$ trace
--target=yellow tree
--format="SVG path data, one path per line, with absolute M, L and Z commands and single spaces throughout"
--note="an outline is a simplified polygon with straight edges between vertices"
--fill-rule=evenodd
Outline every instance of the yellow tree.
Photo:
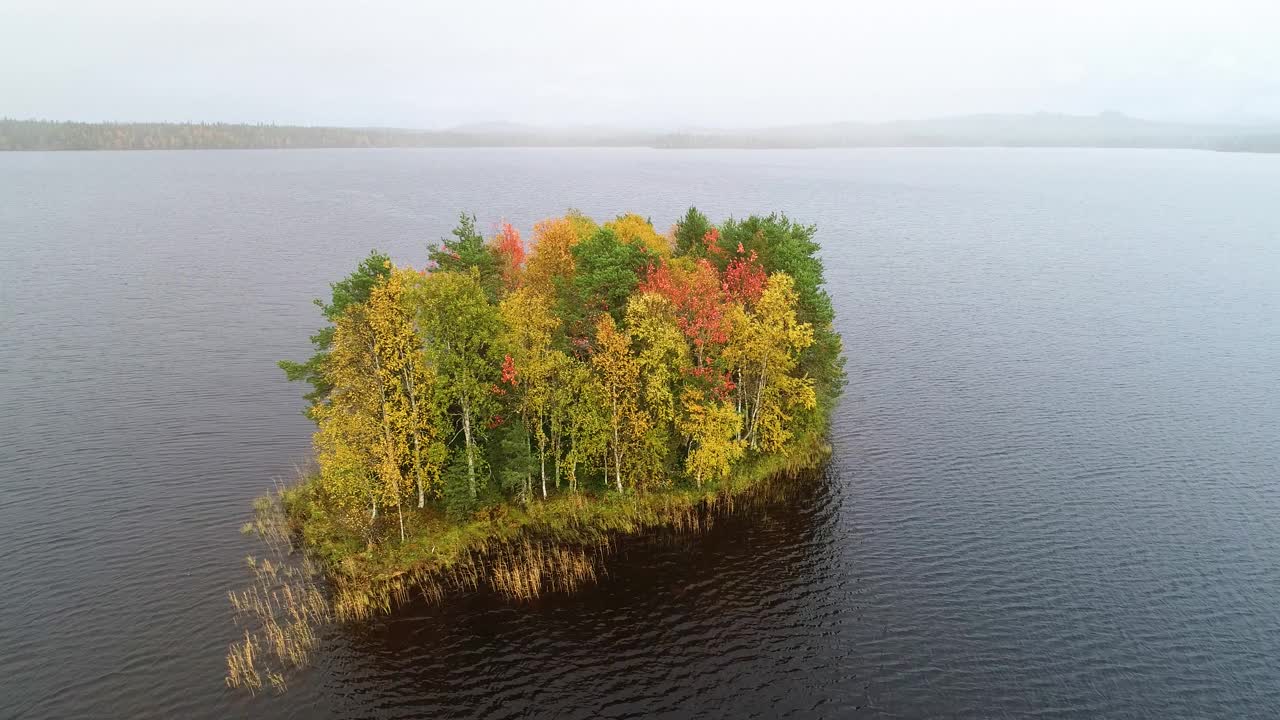
M 609 450 L 612 454 L 615 482 L 618 491 L 623 493 L 623 463 L 635 437 L 642 435 L 645 429 L 637 403 L 640 365 L 631 350 L 630 336 L 618 328 L 611 315 L 604 313 L 598 319 L 596 329 L 596 347 L 590 361 L 602 389 L 609 417 Z M 608 475 L 608 467 L 606 463 L 606 480 Z
M 553 312 L 550 299 L 527 287 L 514 291 L 503 300 L 499 309 L 504 328 L 501 346 L 513 373 L 512 381 L 519 411 L 538 446 L 542 496 L 547 498 L 547 476 L 546 459 L 549 436 L 547 426 L 557 405 L 553 402 L 554 386 L 559 368 L 567 362 L 566 354 L 552 348 L 552 339 L 557 333 L 560 322 Z
M 643 246 L 653 253 L 662 257 L 670 257 L 672 253 L 671 241 L 657 232 L 648 220 L 634 213 L 619 216 L 614 220 L 606 223 L 604 227 L 612 230 L 620 241 L 627 243 Z
M 562 419 L 560 429 L 568 443 L 568 448 L 564 455 L 567 471 L 566 475 L 571 492 L 578 491 L 577 472 L 579 464 L 590 466 L 595 459 L 601 458 L 607 481 L 609 439 L 611 435 L 611 409 L 605 388 L 589 366 L 570 357 L 560 371 L 554 401 L 561 411 L 555 416 Z
M 424 508 L 427 494 L 436 494 L 447 451 L 435 369 L 429 362 L 416 329 L 414 313 L 407 290 L 419 280 L 419 274 L 407 268 L 398 268 L 370 292 L 368 316 L 376 341 L 379 371 L 387 388 L 388 412 L 394 420 L 393 424 L 409 446 L 402 451 L 410 458 L 411 473 L 416 487 L 418 508 Z
M 379 354 L 377 338 L 367 304 L 349 306 L 336 321 L 330 357 L 325 366 L 326 376 L 332 387 L 327 404 L 317 408 L 316 413 L 320 426 L 315 438 L 323 488 L 339 507 L 352 514 L 357 506 L 369 507 L 367 519 L 358 523 L 368 539 L 380 505 L 399 504 L 401 482 L 399 464 L 402 457 L 394 438 L 399 420 L 391 404 Z
M 600 226 L 591 218 L 576 209 L 570 209 L 566 214 L 565 219 L 571 224 L 579 242 L 587 239 L 594 235 Z
M 658 419 L 668 422 L 674 422 L 681 369 L 689 366 L 691 362 L 689 347 L 684 335 L 677 322 L 674 305 L 667 297 L 654 293 L 641 293 L 634 296 L 628 304 L 625 315 L 626 323 L 641 370 L 642 378 L 642 400 Z
M 719 400 L 709 400 L 704 392 L 688 387 L 682 394 L 681 402 L 683 411 L 678 419 L 678 426 L 683 435 L 690 440 L 690 449 L 686 459 L 686 471 L 695 478 L 699 488 L 705 479 L 715 480 L 727 477 L 734 462 L 741 458 L 746 443 L 737 437 L 743 420 L 733 405 Z
M 636 448 L 631 465 L 634 475 L 648 484 L 666 482 L 669 478 L 666 468 L 666 461 L 671 449 L 683 370 L 691 365 L 689 345 L 677 321 L 674 304 L 665 296 L 655 293 L 641 293 L 632 297 L 626 309 L 625 318 L 640 374 L 638 420 L 645 432 Z
M 534 225 L 534 243 L 531 255 L 528 260 L 525 275 L 526 285 L 545 297 L 551 298 L 555 296 L 557 284 L 572 277 L 575 268 L 572 247 L 578 243 L 580 238 L 572 222 L 567 218 L 545 220 Z
M 724 360 L 737 369 L 745 423 L 745 438 L 751 448 L 772 452 L 781 452 L 792 435 L 789 426 L 792 411 L 798 407 L 812 409 L 817 403 L 812 378 L 794 376 L 800 353 L 814 342 L 811 324 L 799 322 L 796 314 L 798 298 L 791 276 L 777 271 L 771 275 L 753 313 L 732 312 L 733 328 L 729 344 L 723 354 Z

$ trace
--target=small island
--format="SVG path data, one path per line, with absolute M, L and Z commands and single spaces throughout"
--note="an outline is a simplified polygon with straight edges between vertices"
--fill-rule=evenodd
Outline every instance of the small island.
M 358 620 L 389 609 L 415 591 L 432 600 L 481 585 L 515 599 L 572 588 L 594 576 L 599 560 L 617 538 L 663 528 L 694 529 L 747 493 L 781 484 L 826 459 L 828 418 L 844 384 L 843 359 L 813 228 L 777 214 L 714 223 L 693 207 L 665 234 L 640 215 L 625 214 L 601 225 L 577 212 L 537 223 L 528 249 L 515 227 L 502 222 L 487 241 L 464 213 L 451 237 L 430 248 L 424 268 L 400 267 L 375 250 L 319 304 L 329 324 L 310 338 L 317 351 L 307 362 L 281 361 L 288 378 L 310 383 L 308 416 L 315 421 L 316 471 L 259 508 L 275 507 L 276 522 L 260 517 L 257 526 L 290 536 L 326 583 L 325 598 L 305 589 L 278 621 L 266 617 L 278 658 L 298 660 L 314 640 L 307 624 L 316 619 Z M 253 668 L 254 638 L 248 634 L 229 653 L 229 685 L 262 685 Z M 255 596 L 231 597 L 237 609 L 258 603 Z

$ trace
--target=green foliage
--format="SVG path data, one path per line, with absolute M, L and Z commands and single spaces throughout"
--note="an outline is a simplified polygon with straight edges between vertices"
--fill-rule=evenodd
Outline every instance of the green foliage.
M 703 239 L 712 226 L 708 218 L 694 207 L 691 206 L 682 219 L 677 222 L 675 232 L 676 255 L 682 255 L 699 257 L 703 256 Z
M 814 331 L 814 341 L 801 357 L 800 368 L 817 382 L 820 396 L 827 405 L 838 396 L 845 381 L 841 342 L 833 327 L 834 313 L 830 297 L 826 290 L 823 264 L 818 254 L 819 246 L 815 240 L 816 226 L 796 223 L 783 214 L 776 213 L 765 216 L 751 216 L 743 220 L 727 220 L 720 227 L 719 246 L 725 257 L 733 257 L 740 245 L 745 252 L 757 251 L 761 264 L 768 273 L 781 272 L 792 277 L 797 298 L 797 316 L 801 322 L 812 324 Z
M 532 438 L 527 426 L 518 420 L 508 420 L 489 432 L 489 456 L 492 467 L 497 468 L 495 475 L 498 487 L 504 495 L 517 499 L 520 503 L 528 503 L 534 498 L 533 477 L 537 470 L 536 463 L 532 449 Z
M 649 263 L 658 259 L 643 244 L 623 242 L 611 229 L 601 228 L 589 238 L 580 242 L 572 248 L 576 271 L 569 292 L 563 294 L 560 310 L 563 317 L 581 332 L 583 323 L 589 323 L 592 316 L 601 312 L 607 312 L 620 322 L 627 302 Z
M 511 517 L 571 495 L 586 503 L 732 488 L 742 469 L 798 454 L 810 457 L 842 384 L 839 342 L 811 228 L 776 215 L 727 221 L 719 230 L 692 207 L 677 226 L 673 244 L 640 215 L 622 215 L 602 228 L 578 214 L 537 224 L 528 266 L 520 262 L 519 233 L 508 227 L 490 244 L 476 231 L 474 215 L 462 215 L 452 237 L 431 250 L 432 272 L 392 267 L 386 256 L 373 253 L 348 277 L 333 285 L 332 301 L 318 304 L 331 324 L 312 339 L 320 352 L 306 363 L 281 363 L 290 377 L 316 383 L 312 415 L 320 425 L 314 441 L 320 467 L 305 515 L 326 530 L 303 533 L 344 559 L 369 547 L 402 545 L 431 528 L 472 528 L 478 517 Z M 759 256 L 754 276 L 741 275 L 744 259 Z
M 467 462 L 464 455 L 456 453 L 442 475 L 442 506 L 447 516 L 456 522 L 468 519 L 479 509 L 481 503 L 478 497 L 473 497 L 470 487 Z
M 452 238 L 442 239 L 438 245 L 429 249 L 428 257 L 437 272 L 459 272 L 466 274 L 473 271 L 490 302 L 496 302 L 501 288 L 501 275 L 498 259 L 476 228 L 476 218 L 474 214 L 460 213 L 458 224 L 451 232 Z
M 392 267 L 390 257 L 373 249 L 353 272 L 344 279 L 331 284 L 331 300 L 327 303 L 320 299 L 312 301 L 321 308 L 323 316 L 331 323 L 337 322 L 348 307 L 366 302 L 375 286 L 390 276 Z M 303 396 L 309 403 L 307 415 L 314 418 L 314 407 L 325 401 L 332 387 L 325 374 L 325 365 L 334 334 L 332 323 L 309 338 L 316 351 L 311 358 L 301 363 L 288 360 L 279 360 L 278 365 L 285 373 L 289 381 L 305 381 L 314 388 Z

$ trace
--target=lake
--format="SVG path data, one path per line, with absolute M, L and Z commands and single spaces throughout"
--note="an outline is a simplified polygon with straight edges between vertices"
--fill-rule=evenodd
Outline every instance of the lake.
M 0 717 L 977 717 L 1272 717 L 1280 701 L 1280 156 L 1154 150 L 900 149 L 781 151 L 663 151 L 643 149 L 454 149 L 0 154 Z M 274 361 L 308 356 L 307 336 L 322 323 L 311 301 L 375 247 L 415 265 L 466 209 L 487 229 L 504 217 L 521 228 L 573 206 L 600 219 L 634 209 L 665 230 L 692 202 L 714 219 L 776 209 L 816 225 L 848 358 L 849 385 L 833 423 L 834 459 L 789 505 L 727 520 L 699 541 L 627 546 L 600 583 L 577 595 L 512 606 L 478 594 L 437 609 L 413 604 L 368 626 L 329 628 L 313 666 L 293 676 L 286 696 L 250 696 L 223 688 L 224 651 L 237 634 L 225 592 L 246 583 L 245 557 L 263 548 L 239 533 L 254 497 L 292 477 L 311 452 L 300 387 L 285 382 Z

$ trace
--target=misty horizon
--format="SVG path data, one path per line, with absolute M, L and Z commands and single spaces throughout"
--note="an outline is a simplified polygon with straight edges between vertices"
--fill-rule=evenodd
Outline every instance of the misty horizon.
M 1280 48 L 1272 41 L 1280 10 L 1274 3 L 1238 0 L 1221 3 L 1084 2 L 1065 7 L 992 2 L 960 6 L 927 0 L 889 5 L 801 1 L 786 4 L 649 2 L 601 6 L 564 1 L 530 7 L 494 2 L 405 6 L 385 0 L 363 5 L 287 2 L 204 5 L 126 0 L 107 9 L 90 2 L 18 0 L 0 12 L 0 116 L 84 122 L 215 122 L 309 126 L 441 130 L 489 122 L 542 127 L 603 127 L 640 130 L 737 129 L 815 124 L 908 122 L 973 114 L 1038 113 L 1094 116 L 1108 111 L 1163 122 L 1258 124 L 1280 121 Z

